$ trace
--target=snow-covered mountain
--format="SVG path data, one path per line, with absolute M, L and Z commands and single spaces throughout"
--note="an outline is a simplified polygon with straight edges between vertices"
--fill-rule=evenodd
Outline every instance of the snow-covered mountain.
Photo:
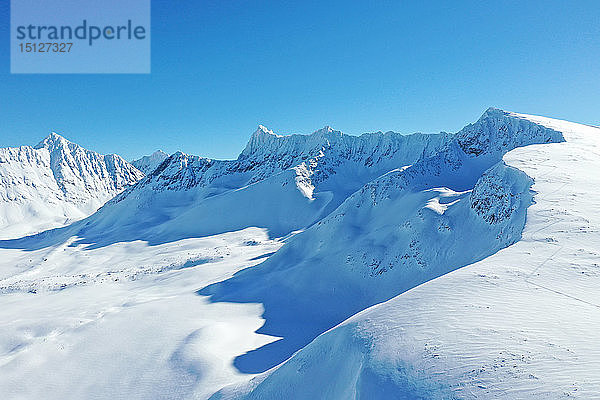
M 70 142 L 56 133 L 52 133 L 35 147 L 23 146 L 16 148 L 0 148 L 0 238 L 16 237 L 63 225 L 67 223 L 90 215 L 108 200 L 144 176 L 141 172 L 117 155 L 101 155 Z
M 213 295 L 215 301 L 256 302 L 264 304 L 266 323 L 258 332 L 284 338 L 278 342 L 237 359 L 237 366 L 247 372 L 261 372 L 278 364 L 318 335 L 356 313 L 443 274 L 482 259 L 519 240 L 525 221 L 526 208 L 531 204 L 531 179 L 521 171 L 507 166 L 502 162 L 502 156 L 512 149 L 533 144 L 565 141 L 561 133 L 513 114 L 495 109 L 488 109 L 477 122 L 466 127 L 433 156 L 423 157 L 409 167 L 393 170 L 369 182 L 350 196 L 334 211 L 304 232 L 294 237 L 281 250 L 257 267 L 241 272 L 233 278 L 200 292 Z
M 529 201 L 524 196 L 515 204 L 516 194 L 532 183 L 533 204 L 529 207 L 523 234 L 517 232 L 524 219 L 518 216 L 513 239 L 518 243 L 489 257 L 419 286 L 386 302 L 359 313 L 317 338 L 284 363 L 244 385 L 232 386 L 215 395 L 214 399 L 347 398 L 390 399 L 476 399 L 483 398 L 520 399 L 598 398 L 600 394 L 600 354 L 598 350 L 600 315 L 600 278 L 598 261 L 600 257 L 600 221 L 599 174 L 600 128 L 527 115 L 509 114 L 509 118 L 547 128 L 551 138 L 559 131 L 567 142 L 521 147 L 511 151 L 478 182 L 467 200 L 473 216 L 479 215 L 493 229 L 515 213 L 521 213 Z M 467 252 L 486 233 L 479 231 L 461 238 L 460 251 Z M 454 246 L 449 242 L 439 262 L 445 262 Z M 449 213 L 462 205 L 458 203 L 448 207 L 444 213 L 455 224 Z M 468 140 L 467 149 L 483 149 L 473 143 L 484 141 Z M 382 283 L 373 278 L 371 290 L 380 290 Z M 440 251 L 434 240 L 428 240 L 425 245 Z M 325 264 L 339 272 L 342 268 L 325 260 Z M 428 251 L 421 247 L 420 255 L 429 261 Z M 406 262 L 394 265 L 407 273 Z M 369 263 L 354 266 L 368 271 Z M 343 286 L 338 279 L 335 289 Z M 508 136 L 520 132 L 509 130 Z M 388 250 L 395 247 L 388 241 Z M 438 209 L 438 203 L 428 203 Z M 448 234 L 455 234 L 455 226 Z M 266 275 L 262 282 L 270 282 Z
M 213 160 L 178 152 L 168 157 L 132 186 L 126 187 L 91 216 L 62 228 L 24 238 L 0 241 L 0 394 L 10 397 L 107 398 L 321 399 L 590 398 L 600 395 L 598 340 L 600 284 L 599 181 L 600 128 L 491 109 L 456 134 L 405 135 L 389 132 L 350 136 L 326 127 L 309 135 L 279 136 L 260 125 L 237 160 Z M 72 167 L 87 157 L 73 155 Z M 57 378 L 68 377 L 51 393 Z
M 177 152 L 165 160 L 150 174 L 109 202 L 93 216 L 70 227 L 69 234 L 78 235 L 82 242 L 104 243 L 140 239 L 158 243 L 189 237 L 197 237 L 237 230 L 252 226 L 267 228 L 273 237 L 280 237 L 311 225 L 332 211 L 352 193 L 371 180 L 393 169 L 411 164 L 422 158 L 436 154 L 449 143 L 452 135 L 444 133 L 435 135 L 418 134 L 406 135 L 390 132 L 350 136 L 326 127 L 309 135 L 278 136 L 261 125 L 251 137 L 246 147 L 237 159 L 225 161 L 209 159 Z
M 146 175 L 147 175 L 153 172 L 169 155 L 161 150 L 158 150 L 150 155 L 142 157 L 131 162 L 131 164 Z

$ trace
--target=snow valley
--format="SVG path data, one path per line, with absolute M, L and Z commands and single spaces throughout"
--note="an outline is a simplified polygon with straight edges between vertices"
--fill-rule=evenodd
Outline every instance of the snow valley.
M 455 133 L 401 135 L 390 131 L 351 136 L 327 127 L 308 135 L 278 135 L 260 125 L 236 160 L 213 160 L 178 152 L 170 156 L 160 151 L 130 163 L 115 155 L 100 156 L 53 133 L 36 146 L 0 149 L 0 396 L 6 398 L 373 399 L 547 399 L 600 397 L 600 219 L 600 128 L 490 108 L 475 122 Z

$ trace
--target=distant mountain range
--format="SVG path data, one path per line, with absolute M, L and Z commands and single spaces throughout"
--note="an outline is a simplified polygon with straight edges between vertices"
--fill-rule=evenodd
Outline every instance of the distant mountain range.
M 102 155 L 84 148 L 67 140 L 56 133 L 52 133 L 35 147 L 25 146 L 14 148 L 0 148 L 0 238 L 16 237 L 63 225 L 75 220 L 88 216 L 126 187 L 135 183 L 145 175 L 118 155 Z
M 191 281 L 204 302 L 261 304 L 264 324 L 255 332 L 280 339 L 235 356 L 234 365 L 241 373 L 260 374 L 248 382 L 224 387 L 213 399 L 348 398 L 484 398 L 519 387 L 518 399 L 530 393 L 555 399 L 552 382 L 559 380 L 556 351 L 549 343 L 562 340 L 561 350 L 584 345 L 559 333 L 563 320 L 594 337 L 568 310 L 572 307 L 597 306 L 588 294 L 598 290 L 584 278 L 596 276 L 598 254 L 594 192 L 583 181 L 594 181 L 599 132 L 597 128 L 490 108 L 475 122 L 454 133 L 404 135 L 387 131 L 350 136 L 326 126 L 309 135 L 279 135 L 260 125 L 236 160 L 216 160 L 177 152 L 171 155 L 159 151 L 129 163 L 116 155 L 103 156 L 72 143 L 53 133 L 35 147 L 0 148 L 0 249 L 38 251 L 70 247 L 75 254 L 121 254 L 138 245 L 152 252 L 175 243 L 190 254 L 188 239 L 209 237 L 213 240 L 255 228 L 282 248 L 253 259 L 256 265 L 217 279 Z M 51 289 L 73 286 L 114 279 L 114 273 L 134 281 L 140 272 L 132 267 L 97 272 L 62 275 L 59 261 L 49 267 L 50 275 L 38 281 L 35 274 L 9 276 L 1 287 L 8 293 Z M 198 267 L 232 251 L 221 243 L 219 257 L 190 259 L 178 265 L 144 267 L 145 274 Z M 544 320 L 555 328 L 546 343 L 527 346 L 546 334 Z M 564 263 L 555 263 L 549 252 L 567 252 Z M 260 243 L 247 239 L 235 245 L 245 250 Z M 536 272 L 543 265 L 553 265 L 553 272 L 543 276 Z M 545 381 L 544 391 L 531 383 Z M 479 342 L 496 352 L 491 356 Z M 560 356 L 575 362 L 566 351 Z

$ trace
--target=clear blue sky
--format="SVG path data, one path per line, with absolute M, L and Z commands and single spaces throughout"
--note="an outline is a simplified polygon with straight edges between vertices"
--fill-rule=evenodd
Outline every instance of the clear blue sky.
M 152 73 L 148 75 L 9 75 L 9 17 L 8 0 L 0 1 L 0 147 L 36 143 L 53 129 L 83 146 L 103 153 L 116 152 L 130 159 L 160 148 L 168 152 L 180 151 L 217 158 L 235 158 L 259 122 L 280 133 L 309 133 L 325 125 L 353 134 L 380 130 L 437 132 L 442 130 L 454 132 L 475 119 L 489 106 L 600 125 L 600 1 L 378 1 L 299 1 L 295 2 L 152 0 Z

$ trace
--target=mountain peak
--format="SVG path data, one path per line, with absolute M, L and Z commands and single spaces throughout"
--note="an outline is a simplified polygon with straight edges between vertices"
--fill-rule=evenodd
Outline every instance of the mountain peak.
M 64 137 L 57 133 L 53 131 L 46 137 L 49 139 L 59 140 L 60 139 L 64 139 Z
M 324 135 L 337 134 L 341 135 L 343 133 L 340 131 L 338 131 L 334 129 L 330 126 L 329 125 L 325 125 L 324 127 L 314 132 L 313 135 Z
M 53 131 L 49 135 L 37 144 L 34 148 L 37 149 L 45 148 L 50 150 L 54 149 L 58 147 L 64 147 L 72 143 L 59 134 Z
M 143 174 L 116 154 L 103 155 L 72 143 L 56 132 L 51 132 L 34 147 L 25 145 L 16 148 L 0 149 L 0 237 L 7 237 L 7 231 L 22 234 L 32 234 L 48 228 L 54 228 L 87 216 L 94 212 L 108 200 L 142 178 Z
M 562 133 L 524 118 L 518 114 L 491 107 L 489 107 L 476 122 L 466 126 L 455 135 L 464 152 L 472 156 L 479 156 L 483 154 L 503 154 L 517 147 L 533 144 L 565 141 Z
M 163 151 L 159 149 L 151 154 L 132 161 L 132 165 L 142 172 L 147 175 L 153 172 L 163 161 L 169 157 L 169 155 Z
M 262 148 L 268 147 L 268 144 L 271 143 L 278 138 L 283 137 L 276 134 L 271 130 L 262 125 L 258 125 L 257 129 L 255 131 L 251 136 L 245 148 L 240 155 L 242 156 L 246 156 Z
M 504 110 L 497 108 L 493 107 L 489 107 L 482 115 L 480 119 L 487 117 L 500 117 L 505 116 L 510 114 L 510 113 Z
M 165 152 L 159 149 L 158 149 L 150 155 L 150 157 L 155 158 L 166 156 L 168 156 L 169 155 Z
M 252 136 L 254 137 L 254 136 L 273 135 L 271 136 L 279 137 L 279 135 L 276 135 L 274 132 L 263 125 L 259 124 L 257 128 L 257 129 Z

